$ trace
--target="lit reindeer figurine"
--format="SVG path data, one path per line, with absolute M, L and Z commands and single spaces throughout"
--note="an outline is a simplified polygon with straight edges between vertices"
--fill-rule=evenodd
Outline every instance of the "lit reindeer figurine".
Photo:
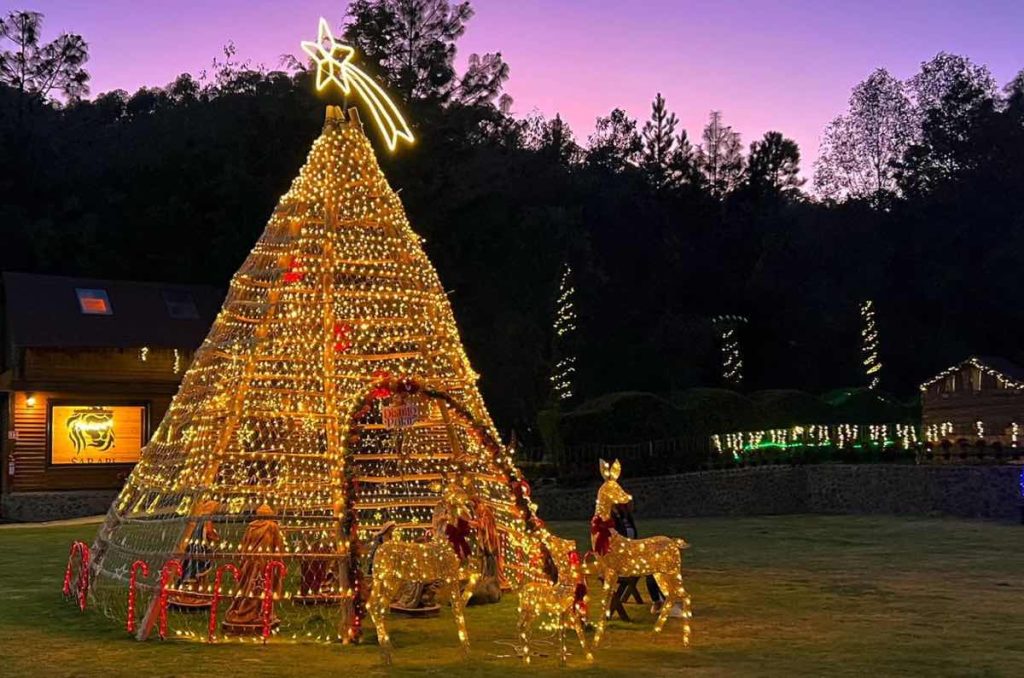
M 468 523 L 462 517 L 468 504 L 468 497 L 463 489 L 452 483 L 445 482 L 442 498 L 435 510 L 432 539 L 426 543 L 387 541 L 378 547 L 373 560 L 373 585 L 367 608 L 374 622 L 384 664 L 390 665 L 392 645 L 386 626 L 386 618 L 392 601 L 403 583 L 441 581 L 449 590 L 451 604 L 463 653 L 468 656 L 469 644 L 464 615 L 465 602 L 472 590 L 479 574 L 466 572 L 463 565 L 469 562 L 469 547 L 465 539 Z M 463 578 L 468 579 L 465 596 L 460 588 Z
M 617 482 L 622 468 L 618 460 L 611 464 L 600 459 L 600 468 L 604 481 L 598 491 L 595 512 L 591 522 L 592 554 L 596 557 L 597 573 L 603 577 L 605 595 L 593 645 L 598 646 L 603 634 L 608 603 L 620 577 L 644 576 L 653 574 L 659 587 L 666 596 L 654 627 L 655 632 L 661 631 L 674 604 L 680 604 L 683 612 L 683 643 L 689 645 L 691 611 L 689 597 L 682 583 L 682 549 L 689 547 L 685 540 L 659 536 L 642 539 L 631 539 L 619 534 L 615 529 L 612 511 L 615 505 L 629 503 L 633 498 Z
M 545 616 L 553 619 L 556 625 L 560 651 L 560 664 L 565 665 L 568 654 L 565 635 L 567 629 L 574 629 L 587 661 L 593 659 L 582 621 L 586 611 L 586 585 L 575 541 L 558 538 L 540 527 L 540 533 L 534 544 L 535 554 L 541 557 L 539 571 L 533 573 L 533 578 L 523 584 L 519 591 L 518 630 L 522 646 L 522 658 L 527 663 L 531 662 L 530 641 L 532 625 L 538 617 Z

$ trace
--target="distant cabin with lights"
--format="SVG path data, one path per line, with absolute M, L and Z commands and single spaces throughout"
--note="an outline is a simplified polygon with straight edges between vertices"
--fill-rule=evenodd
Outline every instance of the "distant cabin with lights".
M 0 420 L 3 473 L 1 520 L 40 520 L 105 512 L 147 442 L 152 422 L 160 422 L 198 346 L 202 343 L 223 299 L 223 291 L 207 286 L 100 280 L 6 272 L 2 274 L 0 344 Z
M 1004 359 L 995 357 L 971 357 L 944 370 L 922 385 L 922 428 L 925 441 L 933 443 L 965 441 L 972 443 L 982 439 L 989 444 L 999 443 L 1005 447 L 1021 445 L 1024 422 L 1024 369 Z

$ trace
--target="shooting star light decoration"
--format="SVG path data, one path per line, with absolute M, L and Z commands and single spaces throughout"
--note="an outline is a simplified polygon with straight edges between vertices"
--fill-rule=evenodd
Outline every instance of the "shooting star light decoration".
M 411 144 L 414 140 L 411 130 L 397 107 L 379 85 L 367 74 L 354 65 L 355 49 L 336 40 L 326 19 L 320 17 L 317 42 L 303 41 L 301 47 L 313 60 L 317 68 L 316 89 L 321 91 L 333 84 L 337 85 L 347 97 L 353 90 L 362 98 L 382 135 L 389 151 L 394 151 L 400 138 Z

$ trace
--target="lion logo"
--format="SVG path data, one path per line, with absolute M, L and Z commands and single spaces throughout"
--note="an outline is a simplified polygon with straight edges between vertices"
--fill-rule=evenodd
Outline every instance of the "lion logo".
M 112 448 L 115 442 L 113 426 L 114 416 L 112 410 L 106 410 L 97 407 L 88 409 L 76 410 L 67 419 L 65 423 L 69 438 L 78 455 L 88 448 L 101 451 L 106 451 Z

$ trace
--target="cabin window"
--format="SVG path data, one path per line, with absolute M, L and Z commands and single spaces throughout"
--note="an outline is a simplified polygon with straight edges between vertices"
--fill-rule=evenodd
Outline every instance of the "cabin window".
M 945 392 L 955 392 L 956 388 L 956 374 L 954 373 L 946 377 L 945 382 Z
M 98 289 L 76 288 L 76 293 L 81 313 L 91 315 L 112 315 L 112 308 L 106 290 L 102 289 Z
M 186 291 L 163 290 L 163 297 L 168 314 L 171 318 L 178 319 L 186 319 L 190 320 L 199 318 L 198 310 L 192 295 Z
M 972 389 L 975 393 L 981 391 L 982 381 L 982 374 L 981 370 L 977 368 L 973 368 L 970 372 Z

